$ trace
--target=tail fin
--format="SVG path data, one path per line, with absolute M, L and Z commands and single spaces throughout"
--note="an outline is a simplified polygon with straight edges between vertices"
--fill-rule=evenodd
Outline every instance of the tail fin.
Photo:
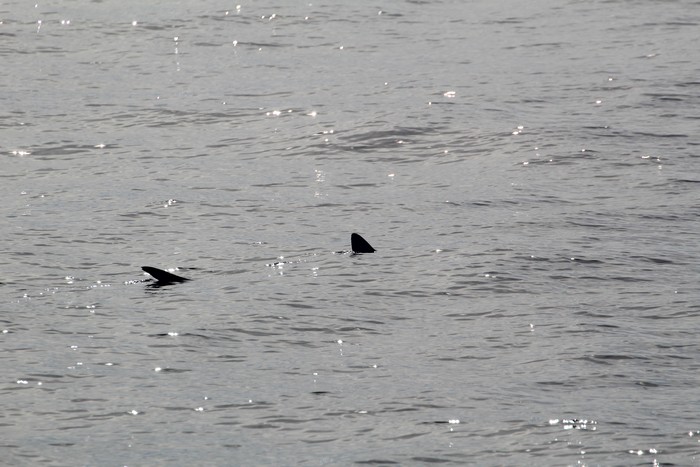
M 160 269 L 154 267 L 144 266 L 143 265 L 142 270 L 149 274 L 161 285 L 173 283 L 178 283 L 187 281 L 189 279 L 182 277 L 176 275 Z
M 351 247 L 352 251 L 356 254 L 365 253 L 372 253 L 376 251 L 363 237 L 356 233 L 352 233 L 351 238 Z

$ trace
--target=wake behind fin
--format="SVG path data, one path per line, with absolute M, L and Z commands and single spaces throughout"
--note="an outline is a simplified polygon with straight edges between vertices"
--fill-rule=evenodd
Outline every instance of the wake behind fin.
M 356 254 L 368 253 L 372 253 L 376 251 L 363 237 L 356 233 L 351 233 L 351 248 L 353 253 Z
M 156 281 L 160 285 L 164 285 L 174 283 L 178 283 L 188 281 L 189 279 L 182 277 L 154 267 L 147 266 L 143 266 L 142 270 L 151 275 Z

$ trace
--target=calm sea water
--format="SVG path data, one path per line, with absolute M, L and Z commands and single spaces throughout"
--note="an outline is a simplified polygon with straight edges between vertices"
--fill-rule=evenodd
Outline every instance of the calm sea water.
M 417 1 L 371 2 L 75 1 L 14 1 L 0 4 L 0 197 L 0 330 L 0 456 L 4 465 L 199 465 L 698 465 L 700 452 L 700 204 L 700 94 L 699 3 L 695 1 Z M 160 288 L 148 287 L 141 265 L 175 269 L 192 281 Z M 348 255 L 350 232 L 359 232 L 378 250 L 373 255 Z

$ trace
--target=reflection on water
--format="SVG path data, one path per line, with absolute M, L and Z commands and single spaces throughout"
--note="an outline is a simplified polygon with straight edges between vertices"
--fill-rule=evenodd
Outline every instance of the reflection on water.
M 384 5 L 259 4 L 234 6 L 124 3 L 5 5 L 0 22 L 0 54 L 7 74 L 0 115 L 2 171 L 1 335 L 5 410 L 0 417 L 7 464 L 138 464 L 199 465 L 494 464 L 692 464 L 696 451 L 696 420 L 688 409 L 697 398 L 696 290 L 699 250 L 696 166 L 697 50 L 693 42 L 696 23 L 689 2 L 665 2 L 552 5 L 536 1 L 525 9 L 482 2 L 439 2 Z M 184 284 L 153 281 L 139 269 L 147 263 L 190 279 Z M 373 254 L 349 255 L 351 232 L 359 232 L 378 250 Z

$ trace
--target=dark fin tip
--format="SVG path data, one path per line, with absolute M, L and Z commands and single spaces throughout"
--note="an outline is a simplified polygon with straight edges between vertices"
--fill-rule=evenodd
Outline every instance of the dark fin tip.
M 367 253 L 372 253 L 376 251 L 363 237 L 356 233 L 351 233 L 351 247 L 352 251 L 356 254 Z

